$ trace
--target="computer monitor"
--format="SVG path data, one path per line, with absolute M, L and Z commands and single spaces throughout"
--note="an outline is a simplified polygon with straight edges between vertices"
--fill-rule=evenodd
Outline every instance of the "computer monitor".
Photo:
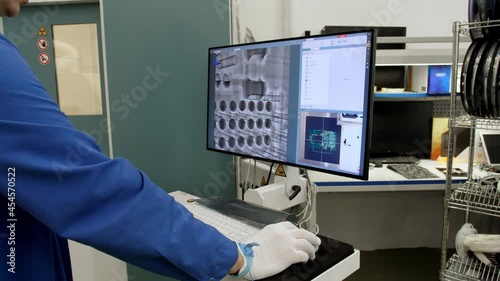
M 403 26 L 343 26 L 335 25 L 333 26 L 324 26 L 321 31 L 322 34 L 333 34 L 345 32 L 349 31 L 353 31 L 371 29 L 375 29 L 377 32 L 377 37 L 405 37 L 407 33 L 407 28 Z M 378 43 L 376 47 L 379 50 L 386 49 L 405 49 L 406 45 L 405 43 Z
M 278 163 L 362 179 L 368 179 L 370 128 L 370 121 L 373 91 L 373 76 L 376 42 L 376 33 L 373 29 L 339 34 L 320 35 L 229 46 L 209 48 L 207 149 Z
M 489 165 L 497 167 L 500 167 L 500 134 L 498 133 L 483 133 L 480 135 L 481 139 L 486 158 Z
M 420 159 L 430 159 L 432 134 L 433 102 L 431 101 L 374 101 L 373 116 L 372 139 L 371 154 L 371 158 L 401 156 L 414 156 Z
M 379 91 L 383 88 L 406 88 L 407 84 L 407 66 L 377 66 L 375 69 L 375 85 Z M 324 26 L 321 32 L 322 34 L 339 33 L 348 31 L 352 31 L 368 29 L 376 29 L 378 38 L 385 37 L 405 37 L 407 33 L 407 28 L 403 26 Z M 377 43 L 376 50 L 383 50 L 406 49 L 406 43 Z

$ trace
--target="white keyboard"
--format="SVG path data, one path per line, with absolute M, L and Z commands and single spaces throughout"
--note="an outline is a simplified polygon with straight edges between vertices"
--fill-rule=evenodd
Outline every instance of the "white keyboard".
M 213 210 L 203 205 L 193 201 L 193 199 L 198 199 L 198 197 L 189 194 L 181 191 L 170 192 L 170 194 L 176 201 L 180 203 L 193 213 L 194 217 L 215 228 L 224 235 L 230 239 L 237 242 L 244 241 L 257 233 L 260 229 L 237 220 Z

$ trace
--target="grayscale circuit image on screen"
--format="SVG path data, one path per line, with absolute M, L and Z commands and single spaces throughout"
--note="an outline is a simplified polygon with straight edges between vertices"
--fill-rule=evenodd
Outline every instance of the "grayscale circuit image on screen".
M 282 161 L 286 160 L 288 120 L 288 101 L 290 66 L 290 47 L 284 46 L 277 48 L 269 48 L 251 49 L 243 51 L 223 51 L 216 55 L 215 85 L 214 132 L 214 141 L 218 149 L 237 153 L 257 155 L 264 158 Z
M 322 171 L 360 179 L 368 179 L 370 125 L 373 89 L 374 53 L 376 38 L 374 30 L 361 31 L 278 40 L 209 48 L 207 119 L 207 149 L 239 156 Z

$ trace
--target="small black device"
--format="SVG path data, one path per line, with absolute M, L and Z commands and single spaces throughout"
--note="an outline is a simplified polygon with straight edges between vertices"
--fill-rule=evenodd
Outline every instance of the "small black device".
M 379 159 L 373 160 L 372 162 L 374 163 L 374 167 L 378 168 L 383 167 L 383 162 L 381 158 Z

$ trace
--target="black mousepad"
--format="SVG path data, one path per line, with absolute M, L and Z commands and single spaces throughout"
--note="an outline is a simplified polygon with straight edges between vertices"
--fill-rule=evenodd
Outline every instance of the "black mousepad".
M 310 260 L 306 263 L 300 263 L 292 265 L 284 271 L 276 275 L 260 280 L 267 281 L 308 281 L 312 280 L 343 260 L 354 253 L 354 249 L 352 245 L 329 238 L 324 236 L 318 235 L 322 242 L 316 254 L 316 258 L 312 261 Z

